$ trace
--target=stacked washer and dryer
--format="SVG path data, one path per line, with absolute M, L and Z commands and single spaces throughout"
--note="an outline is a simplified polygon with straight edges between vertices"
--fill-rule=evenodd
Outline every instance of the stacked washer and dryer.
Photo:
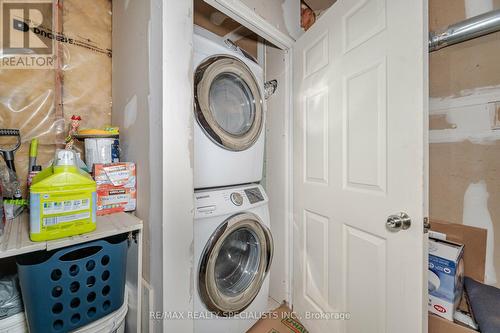
M 264 76 L 263 69 L 251 57 L 229 40 L 225 40 L 202 28 L 195 26 L 194 41 L 194 111 L 195 115 L 194 138 L 194 171 L 195 201 L 194 242 L 196 295 L 194 302 L 196 333 L 245 333 L 267 308 L 269 288 L 269 271 L 273 254 L 273 243 L 270 227 L 267 195 L 260 184 L 263 170 L 265 123 Z

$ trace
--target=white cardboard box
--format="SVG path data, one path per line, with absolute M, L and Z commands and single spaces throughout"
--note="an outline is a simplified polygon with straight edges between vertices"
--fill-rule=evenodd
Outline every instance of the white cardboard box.
M 428 282 L 429 294 L 429 311 L 453 322 L 453 316 L 456 309 L 461 298 L 463 290 L 464 264 L 463 259 L 464 245 L 440 239 L 435 239 L 429 238 L 429 278 Z

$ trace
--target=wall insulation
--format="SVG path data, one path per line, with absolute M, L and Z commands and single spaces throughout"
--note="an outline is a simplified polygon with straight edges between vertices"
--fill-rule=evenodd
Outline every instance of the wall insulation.
M 54 43 L 55 54 L 59 54 L 61 61 L 51 69 L 24 69 L 0 67 L 0 128 L 20 128 L 23 143 L 15 158 L 17 173 L 24 188 L 28 166 L 28 153 L 30 140 L 38 137 L 39 143 L 38 163 L 45 167 L 49 165 L 56 147 L 62 147 L 68 128 L 68 121 L 74 113 L 82 117 L 82 127 L 103 127 L 111 122 L 111 0 L 92 0 L 92 5 L 85 1 L 75 0 L 58 0 L 53 12 L 55 24 L 54 31 L 76 41 L 75 43 L 59 42 Z
M 431 218 L 470 225 L 488 229 L 488 245 L 485 281 L 500 286 L 500 201 L 500 81 L 500 63 L 497 58 L 500 53 L 500 32 L 452 46 L 430 54 L 430 214 Z M 430 30 L 435 30 L 489 10 L 500 8 L 500 0 L 430 0 L 429 5 Z

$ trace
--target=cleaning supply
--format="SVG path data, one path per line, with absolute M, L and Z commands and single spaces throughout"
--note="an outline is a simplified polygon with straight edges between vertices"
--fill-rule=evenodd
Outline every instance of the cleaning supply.
M 11 137 L 15 138 L 14 142 L 10 143 L 0 144 L 0 153 L 4 159 L 7 166 L 15 175 L 15 171 L 16 172 L 14 160 L 15 153 L 19 148 L 21 144 L 20 130 L 16 129 L 0 129 L 0 137 Z M 16 190 L 14 195 L 14 199 L 22 199 L 21 193 L 20 186 L 18 186 Z M 17 174 L 16 177 L 17 181 Z
M 42 167 L 39 165 L 34 165 L 28 175 L 27 183 L 27 187 L 30 188 L 32 183 L 33 178 L 40 172 L 42 171 Z
M 74 151 L 62 149 L 56 151 L 54 162 L 52 166 L 44 170 L 34 177 L 30 190 L 30 240 L 35 241 L 41 241 L 60 238 L 85 233 L 96 229 L 96 185 L 91 176 L 77 167 L 77 158 Z
M 0 144 L 0 152 L 5 161 L 7 165 L 11 170 L 15 172 L 14 156 L 16 151 L 20 148 L 21 142 L 20 131 L 17 129 L 0 129 L 0 137 L 12 137 L 16 138 L 14 143 Z
M 23 212 L 26 205 L 26 200 L 22 199 L 19 194 L 20 185 L 17 179 L 15 172 L 6 166 L 0 165 L 0 181 L 2 189 L 3 204 L 4 216 L 6 220 L 10 220 L 18 216 Z
M 29 190 L 30 187 L 33 179 L 42 169 L 41 165 L 36 165 L 37 156 L 38 148 L 38 138 L 37 140 L 36 138 L 31 140 L 30 146 L 29 157 L 29 164 L 27 182 L 27 186 Z
M 34 138 L 36 139 L 32 139 L 30 144 L 29 159 L 29 167 L 28 172 L 31 172 L 36 164 L 37 155 L 38 149 L 38 139 Z

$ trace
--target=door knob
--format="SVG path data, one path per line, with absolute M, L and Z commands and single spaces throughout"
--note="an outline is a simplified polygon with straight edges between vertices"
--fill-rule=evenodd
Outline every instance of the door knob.
M 393 232 L 397 232 L 401 230 L 406 230 L 410 228 L 411 224 L 411 219 L 406 213 L 402 212 L 396 215 L 390 215 L 387 219 L 386 223 L 386 227 L 389 231 Z

